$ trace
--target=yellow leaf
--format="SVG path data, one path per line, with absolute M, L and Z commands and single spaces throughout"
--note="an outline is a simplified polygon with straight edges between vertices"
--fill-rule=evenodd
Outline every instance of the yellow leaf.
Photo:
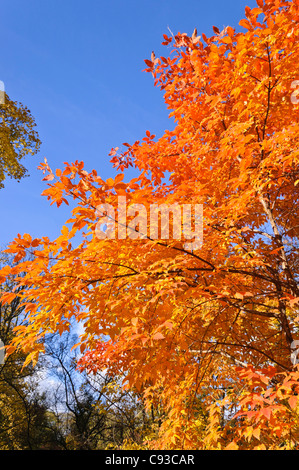
M 255 438 L 259 440 L 260 438 L 260 429 L 258 428 L 254 430 L 252 434 Z
M 253 450 L 267 450 L 265 445 L 263 444 L 260 445 L 255 447 Z
M 234 441 L 232 442 L 225 447 L 225 450 L 238 450 L 239 448 L 237 444 Z

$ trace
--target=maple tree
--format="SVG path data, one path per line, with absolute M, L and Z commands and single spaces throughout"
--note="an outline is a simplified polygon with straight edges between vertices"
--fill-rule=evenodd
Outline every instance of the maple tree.
M 85 329 L 79 344 L 82 355 L 79 366 L 91 373 L 106 370 L 110 376 L 125 375 L 124 386 L 141 393 L 148 409 L 152 407 L 159 412 L 159 428 L 149 439 L 147 446 L 164 449 L 292 449 L 298 447 L 298 401 L 299 373 L 291 358 L 292 348 L 298 336 L 298 134 L 298 104 L 290 99 L 293 83 L 298 77 L 298 0 L 257 0 L 257 8 L 245 8 L 246 18 L 240 21 L 241 33 L 228 26 L 221 32 L 215 25 L 213 37 L 181 34 L 164 38 L 163 44 L 173 46 L 170 56 L 146 60 L 147 70 L 164 93 L 165 102 L 175 123 L 173 131 L 168 130 L 159 138 L 147 131 L 142 141 L 124 145 L 124 150 L 112 149 L 110 156 L 118 175 L 105 181 L 94 170 L 86 172 L 83 162 L 65 163 L 65 168 L 52 171 L 46 160 L 41 166 L 49 187 L 42 193 L 57 207 L 73 198 L 78 204 L 56 240 L 34 239 L 28 234 L 15 238 L 7 251 L 14 254 L 17 265 L 0 270 L 0 281 L 22 272 L 18 287 L 27 285 L 23 300 L 26 313 L 24 324 L 18 326 L 8 353 L 19 347 L 27 354 L 27 363 L 36 361 L 48 333 L 68 331 L 74 318 L 83 323 Z M 123 225 L 116 215 L 118 238 L 99 237 L 97 207 L 105 203 L 117 208 L 118 196 L 125 196 L 128 206 L 141 203 L 149 212 L 151 204 L 203 204 L 203 244 L 189 251 L 182 240 L 167 238 L 151 239 L 149 226 L 141 238 L 137 228 L 135 239 L 123 236 Z M 131 166 L 138 170 L 138 177 L 124 183 L 125 170 Z M 70 240 L 82 230 L 83 242 L 76 246 Z M 3 295 L 0 301 L 10 303 L 15 295 L 13 291 Z M 21 261 L 28 251 L 35 255 L 32 261 Z M 128 216 L 127 228 L 134 220 Z
M 21 160 L 28 154 L 34 155 L 38 152 L 41 144 L 38 133 L 35 128 L 36 124 L 34 119 L 29 109 L 21 103 L 16 102 L 11 100 L 7 94 L 3 94 L 5 98 L 0 105 L 0 188 L 4 187 L 3 183 L 8 176 L 19 181 L 22 177 L 27 176 L 27 169 L 22 165 Z

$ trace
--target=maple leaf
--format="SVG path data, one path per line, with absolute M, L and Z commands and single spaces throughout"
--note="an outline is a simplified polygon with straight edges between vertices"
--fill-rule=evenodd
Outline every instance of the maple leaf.
M 156 340 L 160 340 L 165 338 L 163 334 L 159 332 L 155 333 L 152 337 L 152 339 Z

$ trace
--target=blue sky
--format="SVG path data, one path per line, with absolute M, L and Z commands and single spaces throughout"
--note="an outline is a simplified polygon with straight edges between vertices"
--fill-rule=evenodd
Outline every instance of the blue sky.
M 168 49 L 161 45 L 163 34 L 185 32 L 191 35 L 196 26 L 199 35 L 203 32 L 210 37 L 213 24 L 221 29 L 229 25 L 241 30 L 237 23 L 244 17 L 245 6 L 256 7 L 255 0 L 184 0 L 125 0 L 34 0 L 1 0 L 0 32 L 1 44 L 0 80 L 4 82 L 6 91 L 12 100 L 21 102 L 29 108 L 35 118 L 42 145 L 39 154 L 33 157 L 28 156 L 23 162 L 31 176 L 20 181 L 6 180 L 4 189 L 0 190 L 1 223 L 0 230 L 0 247 L 5 247 L 17 234 L 29 233 L 34 237 L 48 236 L 52 239 L 59 235 L 62 225 L 70 216 L 70 209 L 64 205 L 58 209 L 40 195 L 46 187 L 42 173 L 36 168 L 45 156 L 53 169 L 62 168 L 65 161 L 83 160 L 87 171 L 95 169 L 103 179 L 115 175 L 108 157 L 110 149 L 123 143 L 143 139 L 146 129 L 160 137 L 165 129 L 172 127 L 161 91 L 153 86 L 153 76 L 141 71 L 145 68 L 144 59 L 150 58 L 152 49 L 158 55 L 168 56 Z

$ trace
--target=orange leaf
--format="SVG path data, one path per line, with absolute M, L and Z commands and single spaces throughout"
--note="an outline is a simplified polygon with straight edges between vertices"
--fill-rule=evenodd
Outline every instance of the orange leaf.
M 249 21 L 245 19 L 241 20 L 239 23 L 239 25 L 242 26 L 247 29 L 251 29 L 251 25 Z
M 255 438 L 259 440 L 260 438 L 260 428 L 256 428 L 253 432 L 252 434 Z
M 159 332 L 155 333 L 152 337 L 152 339 L 156 340 L 160 340 L 165 338 L 163 334 Z
M 4 293 L 0 298 L 0 302 L 2 303 L 6 303 L 8 304 L 12 302 L 17 296 L 16 294 L 12 293 Z
M 110 187 L 113 187 L 114 183 L 114 182 L 113 178 L 109 178 L 106 180 L 106 184 Z
M 297 405 L 298 397 L 299 396 L 291 396 L 288 401 L 289 404 L 292 409 L 295 409 Z

